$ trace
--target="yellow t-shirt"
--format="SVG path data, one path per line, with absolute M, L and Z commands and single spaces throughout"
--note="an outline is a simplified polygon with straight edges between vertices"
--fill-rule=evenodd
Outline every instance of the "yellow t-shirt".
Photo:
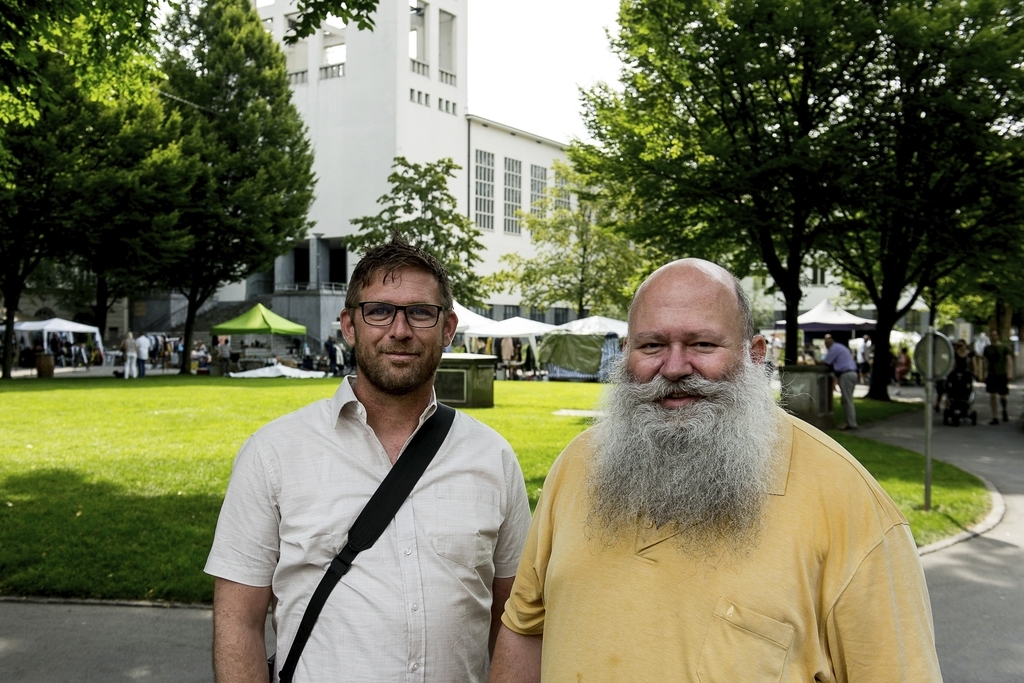
M 835 681 L 898 683 L 941 681 L 925 580 L 906 518 L 873 479 L 838 443 L 800 420 L 787 416 L 775 462 L 764 529 L 750 554 L 715 567 L 681 554 L 670 532 L 654 530 L 642 540 L 609 546 L 583 526 L 589 509 L 586 491 L 586 462 L 593 450 L 593 431 L 585 432 L 568 446 L 551 468 L 532 525 L 502 622 L 521 634 L 543 635 L 542 680 L 557 683 L 700 681 L 737 683 Z

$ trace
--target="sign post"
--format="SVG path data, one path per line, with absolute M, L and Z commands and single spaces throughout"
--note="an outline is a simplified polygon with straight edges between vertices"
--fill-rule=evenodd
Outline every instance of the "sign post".
M 953 349 L 950 340 L 943 334 L 935 331 L 933 327 L 929 327 L 927 334 L 922 338 L 915 348 L 914 357 L 915 363 L 926 379 L 925 432 L 925 461 L 924 510 L 928 511 L 931 507 L 931 483 L 932 475 L 931 442 L 933 422 L 932 417 L 932 404 L 934 400 L 934 383 L 937 378 L 944 378 L 953 368 Z

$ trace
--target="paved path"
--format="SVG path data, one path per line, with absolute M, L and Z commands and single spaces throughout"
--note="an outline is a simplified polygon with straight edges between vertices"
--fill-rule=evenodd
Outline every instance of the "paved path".
M 1003 494 L 1007 510 L 1002 522 L 984 535 L 922 557 L 932 599 L 939 656 L 946 683 L 1021 683 L 1024 679 L 1024 432 L 1019 421 L 989 428 L 986 395 L 979 391 L 979 426 L 936 427 L 932 454 L 988 478 Z M 210 652 L 211 620 L 209 609 L 197 609 L 0 601 L 0 680 L 24 683 L 109 683 L 123 681 L 202 683 L 211 681 Z M 923 419 L 919 412 L 862 428 L 857 434 L 923 452 Z M 1013 386 L 1011 414 L 1021 414 L 1020 387 Z M 912 397 L 920 390 L 904 389 Z
M 1001 522 L 983 535 L 922 557 L 931 597 L 938 652 L 945 683 L 1024 683 L 1024 429 L 1021 425 L 1021 385 L 1011 385 L 1011 422 L 989 427 L 988 395 L 979 387 L 975 406 L 979 414 L 979 426 L 944 427 L 940 418 L 933 432 L 932 456 L 983 476 L 1000 491 L 1007 509 Z M 858 435 L 924 452 L 923 415 L 914 413 L 863 427 Z

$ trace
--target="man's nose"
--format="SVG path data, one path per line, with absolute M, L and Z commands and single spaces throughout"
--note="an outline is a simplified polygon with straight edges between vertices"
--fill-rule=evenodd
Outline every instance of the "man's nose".
M 689 356 L 689 352 L 686 346 L 674 344 L 668 347 L 668 352 L 660 369 L 659 372 L 664 378 L 670 381 L 676 381 L 692 374 L 693 370 Z
M 412 333 L 404 308 L 396 311 L 395 317 L 392 322 L 389 331 L 391 336 L 399 338 L 408 338 Z

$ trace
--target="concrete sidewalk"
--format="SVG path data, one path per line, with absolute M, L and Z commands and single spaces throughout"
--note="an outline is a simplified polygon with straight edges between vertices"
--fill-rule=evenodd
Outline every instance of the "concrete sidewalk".
M 935 427 L 932 455 L 985 477 L 1001 491 L 1007 508 L 1003 520 L 986 534 L 923 556 L 932 601 L 939 656 L 946 683 L 1019 683 L 1024 680 L 1024 435 L 1019 418 L 1021 386 L 1012 386 L 1011 414 L 1017 421 L 988 427 L 987 396 L 978 388 L 979 426 Z M 196 683 L 212 681 L 210 658 L 212 623 L 209 609 L 0 600 L 0 679 L 28 683 L 106 683 L 120 681 Z M 923 416 L 918 411 L 863 428 L 855 434 L 923 452 Z M 902 399 L 922 395 L 922 390 L 904 388 Z
M 939 658 L 945 683 L 1021 683 L 1024 679 L 1024 432 L 1021 421 L 1023 385 L 1012 384 L 1010 394 L 1010 422 L 991 427 L 987 424 L 991 416 L 986 393 L 981 385 L 976 385 L 978 425 L 943 426 L 938 413 L 932 439 L 932 456 L 986 478 L 1001 493 L 1006 509 L 1001 523 L 982 535 L 922 557 L 931 597 Z M 917 412 L 866 426 L 855 434 L 922 453 L 924 449 L 923 415 Z M 923 391 L 904 388 L 903 395 L 923 395 Z M 943 502 L 933 498 L 933 506 Z

